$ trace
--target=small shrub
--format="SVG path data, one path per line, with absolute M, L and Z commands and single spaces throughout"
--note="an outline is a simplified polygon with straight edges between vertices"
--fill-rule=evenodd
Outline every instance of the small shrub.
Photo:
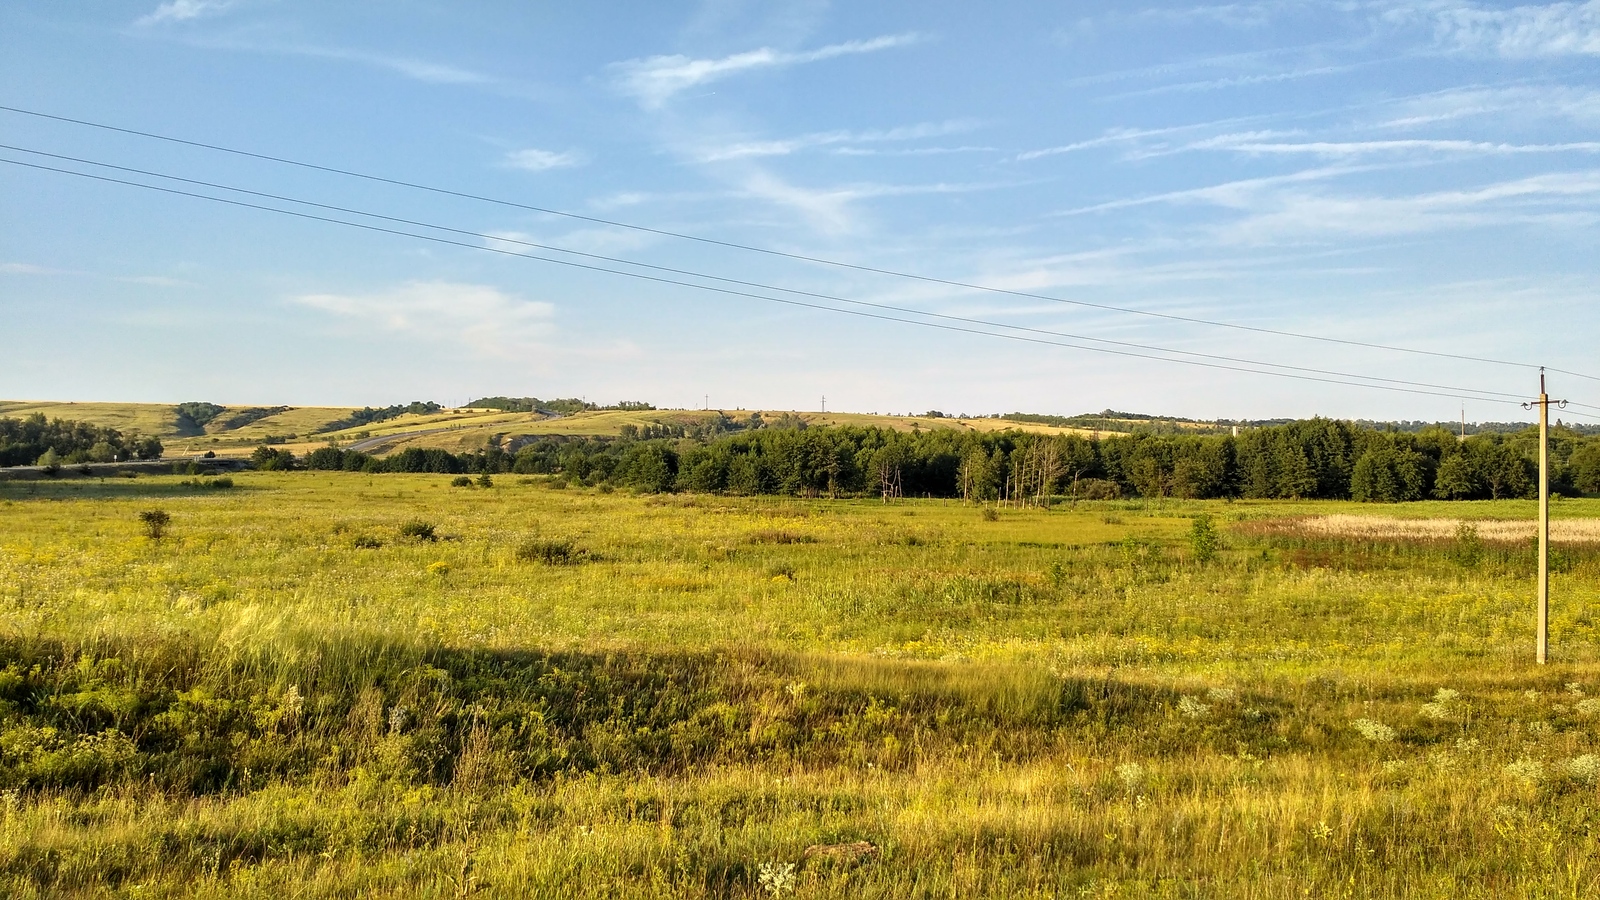
M 432 542 L 437 540 L 434 525 L 420 520 L 411 520 L 399 526 L 399 533 L 402 537 L 422 541 Z
M 1192 520 L 1189 537 L 1192 552 L 1196 561 L 1203 564 L 1212 561 L 1216 556 L 1219 544 L 1219 538 L 1211 517 L 1201 513 Z
M 1093 501 L 1116 500 L 1121 498 L 1121 488 L 1116 482 L 1104 479 L 1086 478 L 1077 482 L 1073 498 Z
M 230 489 L 234 487 L 234 480 L 229 476 L 221 476 L 205 482 L 206 487 L 213 489 Z
M 752 533 L 748 539 L 749 543 L 756 544 L 778 544 L 783 545 L 816 543 L 817 539 L 813 536 L 797 532 L 774 529 L 767 529 Z
M 982 517 L 984 521 L 993 522 L 999 520 L 999 514 L 997 510 L 992 507 L 985 507 L 982 511 Z
M 1473 568 L 1480 564 L 1484 555 L 1484 546 L 1476 526 L 1470 522 L 1462 521 L 1457 524 L 1455 535 L 1454 558 L 1462 567 Z
M 171 522 L 171 516 L 166 511 L 157 509 L 139 512 L 139 517 L 144 526 L 146 535 L 153 540 L 159 540 L 164 537 Z
M 493 485 L 493 481 L 491 475 L 486 472 L 479 475 L 479 476 L 476 480 L 476 485 L 481 488 L 491 488 Z
M 451 487 L 465 487 L 470 488 L 472 485 L 472 479 L 465 475 L 461 475 L 452 479 L 450 483 Z
M 370 535 L 358 535 L 352 539 L 352 547 L 356 549 L 378 549 L 383 546 L 382 541 Z
M 515 552 L 516 560 L 523 562 L 536 562 L 548 565 L 569 565 L 581 561 L 582 553 L 571 541 L 530 539 L 518 546 Z

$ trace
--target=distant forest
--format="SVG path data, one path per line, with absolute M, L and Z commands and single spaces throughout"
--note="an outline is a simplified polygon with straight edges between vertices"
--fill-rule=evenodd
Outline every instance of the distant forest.
M 552 413 L 568 415 L 580 412 L 606 409 L 639 411 L 654 410 L 655 406 L 649 403 L 638 401 L 624 401 L 608 406 L 603 406 L 575 398 L 546 400 L 530 397 L 517 398 L 496 396 L 477 399 L 464 404 L 466 408 L 502 410 L 508 412 L 531 413 Z
M 1440 426 L 1412 433 L 1376 430 L 1336 420 L 1314 419 L 1220 435 L 1112 435 L 1097 439 L 1009 431 L 983 434 L 943 429 L 907 432 L 861 427 L 807 427 L 795 417 L 777 423 L 727 419 L 691 429 L 671 425 L 629 430 L 617 438 L 545 436 L 516 446 L 460 454 L 412 448 L 384 459 L 328 446 L 300 458 L 264 447 L 257 451 L 257 464 L 269 468 L 410 472 L 543 474 L 586 485 L 615 485 L 653 492 L 679 491 L 810 496 L 928 496 L 1033 503 L 1064 497 L 1109 499 L 1120 497 L 1338 499 L 1389 502 L 1429 499 L 1498 499 L 1530 496 L 1536 487 L 1537 430 L 1459 438 Z M 1600 493 L 1600 439 L 1557 428 L 1552 435 L 1553 490 L 1565 494 Z
M 1229 434 L 1236 427 L 1242 429 L 1286 425 L 1299 420 L 1291 419 L 1229 420 L 1202 421 L 1173 417 L 1165 417 L 1107 409 L 1101 412 L 1066 416 L 1013 412 L 995 417 L 1007 421 L 1119 433 L 1188 434 Z M 1467 435 L 1516 433 L 1527 429 L 1528 423 L 1484 422 L 1432 422 L 1416 420 L 1389 421 L 1353 420 L 1350 424 L 1375 430 L 1414 433 L 1435 429 L 1442 429 Z M 1600 424 L 1561 424 L 1579 435 L 1600 435 Z
M 105 462 L 160 458 L 164 449 L 162 443 L 154 437 L 125 436 L 115 429 L 96 426 L 87 423 L 57 419 L 49 420 L 40 412 L 21 419 L 0 417 L 0 466 L 77 464 L 85 462 Z

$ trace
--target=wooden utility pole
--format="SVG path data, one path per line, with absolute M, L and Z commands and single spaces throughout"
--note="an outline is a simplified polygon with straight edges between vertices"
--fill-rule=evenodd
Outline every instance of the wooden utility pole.
M 1555 402 L 1561 409 L 1567 405 L 1565 400 L 1551 401 L 1546 391 L 1544 367 L 1540 367 L 1540 398 L 1533 403 L 1523 403 L 1524 409 L 1539 406 L 1539 476 L 1537 614 L 1536 660 L 1539 665 L 1546 665 L 1548 649 L 1548 598 L 1549 492 L 1549 469 L 1548 414 L 1550 403 Z

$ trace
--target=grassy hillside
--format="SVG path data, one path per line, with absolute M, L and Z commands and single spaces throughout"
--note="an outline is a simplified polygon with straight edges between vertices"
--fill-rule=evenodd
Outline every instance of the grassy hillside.
M 56 418 L 87 422 L 98 426 L 114 428 L 125 433 L 151 435 L 165 439 L 177 435 L 177 421 L 173 405 L 117 403 L 0 401 L 0 417 L 24 418 L 39 412 L 52 419 Z
M 383 454 L 411 447 L 440 448 L 456 451 L 482 449 L 495 437 L 508 440 L 530 435 L 616 436 L 625 425 L 698 425 L 713 419 L 719 412 L 694 410 L 598 410 L 557 417 L 479 409 L 447 409 L 428 415 L 407 414 L 377 423 L 332 430 L 328 427 L 354 412 L 353 408 L 313 407 L 294 408 L 235 427 L 226 427 L 230 417 L 253 407 L 232 405 L 200 434 L 182 434 L 172 406 L 141 404 L 38 402 L 0 402 L 0 416 L 22 417 L 37 412 L 52 418 L 74 419 L 160 437 L 167 444 L 169 457 L 213 451 L 223 455 L 240 455 L 269 440 L 300 454 L 333 440 L 344 444 L 393 435 L 396 439 L 370 448 Z M 837 413 L 797 413 L 807 424 L 871 426 L 900 430 L 960 429 L 984 432 L 1011 429 L 1045 433 L 1090 432 L 1080 429 L 988 418 L 965 419 Z M 769 422 L 787 414 L 783 411 L 760 411 Z M 740 410 L 725 413 L 735 419 L 747 419 L 752 411 Z
M 1600 551 L 1588 543 L 1565 548 L 1554 575 L 1553 666 L 1533 667 L 1528 544 L 1398 539 L 1392 520 L 1368 531 L 1299 525 L 1305 515 L 1371 513 L 1370 506 L 1328 503 L 1111 503 L 997 512 L 941 501 L 809 501 L 604 493 L 504 475 L 490 487 L 452 488 L 448 476 L 243 473 L 227 491 L 161 478 L 0 483 L 0 894 L 17 897 L 452 896 L 519 897 L 1473 897 L 1594 896 L 1600 888 L 1600 848 L 1593 839 L 1600 753 Z M 1384 505 L 1384 515 L 1527 519 L 1528 502 Z M 1197 514 L 1212 514 L 1222 533 L 1217 557 L 1202 562 L 1188 536 Z M 1600 500 L 1559 503 L 1562 518 L 1600 517 Z M 141 511 L 169 513 L 165 537 L 149 538 Z

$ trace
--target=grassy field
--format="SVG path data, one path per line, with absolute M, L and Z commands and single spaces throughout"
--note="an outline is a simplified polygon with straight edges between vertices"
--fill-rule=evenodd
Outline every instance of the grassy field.
M 452 488 L 446 476 L 244 473 L 225 491 L 174 478 L 0 482 L 0 888 L 8 897 L 1586 897 L 1600 892 L 1600 547 L 1577 538 L 1555 554 L 1552 666 L 1532 666 L 1531 551 L 1526 542 L 1298 527 L 1297 520 L 1330 514 L 1529 519 L 1533 504 L 1110 503 L 994 512 L 944 501 L 869 502 L 622 495 L 503 475 L 490 487 Z M 1212 515 L 1222 544 L 1212 560 L 1191 536 L 1196 515 Z M 1600 517 L 1600 500 L 1556 503 L 1562 520 Z M 165 536 L 150 538 L 140 512 L 168 512 Z M 806 849 L 870 841 L 865 855 Z

